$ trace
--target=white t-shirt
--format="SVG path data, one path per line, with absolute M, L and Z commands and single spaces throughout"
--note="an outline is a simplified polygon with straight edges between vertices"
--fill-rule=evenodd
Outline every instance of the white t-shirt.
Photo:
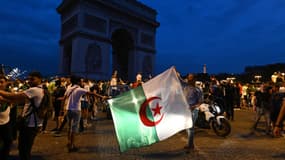
M 42 86 L 37 86 L 39 87 L 32 87 L 24 91 L 24 93 L 29 99 L 33 99 L 34 105 L 38 108 L 44 95 L 43 91 Z M 31 101 L 27 101 L 24 106 L 22 116 L 25 116 L 31 113 L 32 111 Z M 33 112 L 29 117 L 28 127 L 35 127 L 35 120 Z M 42 126 L 42 124 L 43 120 L 38 117 L 36 117 L 37 125 L 38 127 Z
M 66 96 L 68 96 L 66 100 L 67 102 L 66 107 L 68 107 L 64 109 L 68 110 L 72 110 L 81 111 L 81 96 L 87 93 L 88 91 L 86 89 L 82 88 L 78 85 L 74 85 L 74 86 L 68 88 L 66 92 L 65 93 Z
M 85 84 L 83 88 L 87 90 L 88 91 L 90 91 L 90 86 L 87 84 Z M 88 101 L 87 97 L 83 95 L 82 97 L 81 95 L 81 101 L 86 101 L 87 102 Z

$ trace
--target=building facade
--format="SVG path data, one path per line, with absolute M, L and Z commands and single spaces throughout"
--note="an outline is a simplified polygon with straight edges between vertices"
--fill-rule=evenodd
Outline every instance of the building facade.
M 61 32 L 59 44 L 60 44 L 60 73 L 66 75 L 73 74 L 88 78 L 99 80 L 107 80 L 111 78 L 112 72 L 117 71 L 120 78 L 124 80 L 134 80 L 137 73 L 139 72 L 144 76 L 152 75 L 154 72 L 155 57 L 156 49 L 155 40 L 156 30 L 159 24 L 156 20 L 157 11 L 135 0 L 63 0 L 61 4 L 58 6 L 57 11 L 61 16 Z

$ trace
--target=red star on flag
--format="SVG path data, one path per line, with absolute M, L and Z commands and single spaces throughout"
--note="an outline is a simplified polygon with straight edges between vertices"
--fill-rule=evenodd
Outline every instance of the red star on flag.
M 155 108 L 152 108 L 153 113 L 154 111 L 154 115 L 155 117 L 158 113 L 160 115 L 161 114 L 160 111 L 162 107 L 158 105 L 160 104 L 159 103 L 157 103 Z

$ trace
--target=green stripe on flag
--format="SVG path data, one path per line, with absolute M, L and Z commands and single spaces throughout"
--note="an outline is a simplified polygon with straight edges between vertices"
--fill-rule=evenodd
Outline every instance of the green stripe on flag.
M 140 117 L 140 113 L 139 113 L 141 105 L 146 99 L 144 92 L 141 86 L 140 86 L 125 93 L 124 93 L 117 97 L 108 101 L 109 102 L 114 124 L 117 137 L 121 152 L 123 152 L 131 148 L 136 148 L 149 145 L 159 141 L 157 136 L 155 127 L 149 127 L 144 125 L 141 121 Z M 149 120 L 154 121 L 153 116 L 152 118 L 152 113 L 149 107 L 147 107 L 146 116 Z

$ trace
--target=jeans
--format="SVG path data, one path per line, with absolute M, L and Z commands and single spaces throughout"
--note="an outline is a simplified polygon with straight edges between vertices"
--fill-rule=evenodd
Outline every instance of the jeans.
M 10 149 L 10 147 L 12 143 L 12 128 L 10 122 L 6 123 L 8 124 L 0 125 L 0 159 L 3 160 L 8 160 Z
M 23 126 L 19 131 L 18 145 L 20 160 L 30 160 L 31 158 L 31 152 L 34 141 L 35 138 L 38 132 L 39 128 L 35 127 L 31 127 Z
M 269 133 L 270 131 L 270 112 L 269 110 L 264 108 L 256 107 L 256 117 L 255 122 L 252 128 L 253 129 L 255 130 L 256 129 L 259 122 L 262 116 L 264 116 L 265 120 L 265 129 L 266 133 Z
M 192 115 L 192 122 L 193 126 L 187 130 L 188 138 L 188 147 L 190 148 L 194 148 L 194 133 L 195 123 L 198 117 L 199 110 L 197 109 L 195 109 L 191 111 Z
M 67 114 L 67 118 L 69 126 L 69 131 L 72 133 L 78 133 L 79 125 L 81 117 L 81 111 L 73 110 L 68 110 Z

